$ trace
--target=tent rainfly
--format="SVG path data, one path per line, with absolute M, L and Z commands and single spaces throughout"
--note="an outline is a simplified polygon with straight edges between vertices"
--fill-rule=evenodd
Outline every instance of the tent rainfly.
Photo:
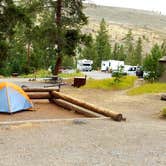
M 12 83 L 7 82 L 3 82 L 1 83 L 0 84 L 0 112 L 8 113 L 12 113 L 17 112 L 23 110 L 30 110 L 33 106 L 33 105 L 26 93 L 19 87 L 16 85 Z

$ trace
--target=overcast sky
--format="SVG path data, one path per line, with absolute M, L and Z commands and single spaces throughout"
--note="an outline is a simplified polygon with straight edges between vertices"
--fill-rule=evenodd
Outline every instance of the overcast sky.
M 162 14 L 166 14 L 166 0 L 88 0 L 94 2 L 97 4 L 111 6 L 122 7 L 138 9 L 142 9 L 147 10 L 161 12 Z

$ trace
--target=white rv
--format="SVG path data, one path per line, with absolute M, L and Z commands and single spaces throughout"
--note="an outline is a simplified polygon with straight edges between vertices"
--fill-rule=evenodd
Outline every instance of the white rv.
M 109 60 L 107 61 L 102 61 L 101 64 L 101 71 L 110 71 L 119 70 L 117 69 L 121 66 L 124 67 L 124 61 L 113 60 Z
M 78 60 L 77 63 L 77 69 L 81 71 L 91 71 L 92 70 L 92 66 L 93 62 L 92 60 L 82 59 L 83 60 Z

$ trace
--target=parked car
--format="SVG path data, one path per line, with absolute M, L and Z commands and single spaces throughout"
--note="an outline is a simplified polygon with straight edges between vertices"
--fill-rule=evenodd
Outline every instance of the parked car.
M 127 72 L 128 75 L 136 75 L 136 72 L 137 66 L 130 66 Z
M 136 76 L 140 78 L 143 78 L 143 73 L 144 75 L 143 68 L 140 66 L 139 65 L 136 69 Z

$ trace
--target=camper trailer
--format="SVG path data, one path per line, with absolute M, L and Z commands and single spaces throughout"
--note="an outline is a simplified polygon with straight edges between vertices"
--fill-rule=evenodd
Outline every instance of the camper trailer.
M 124 61 L 113 60 L 109 60 L 107 61 L 102 61 L 101 64 L 101 71 L 110 71 L 119 70 L 117 69 L 121 66 L 124 66 Z
M 77 69 L 81 71 L 91 71 L 92 70 L 92 66 L 93 62 L 92 60 L 82 59 L 83 60 L 78 60 L 77 63 Z

